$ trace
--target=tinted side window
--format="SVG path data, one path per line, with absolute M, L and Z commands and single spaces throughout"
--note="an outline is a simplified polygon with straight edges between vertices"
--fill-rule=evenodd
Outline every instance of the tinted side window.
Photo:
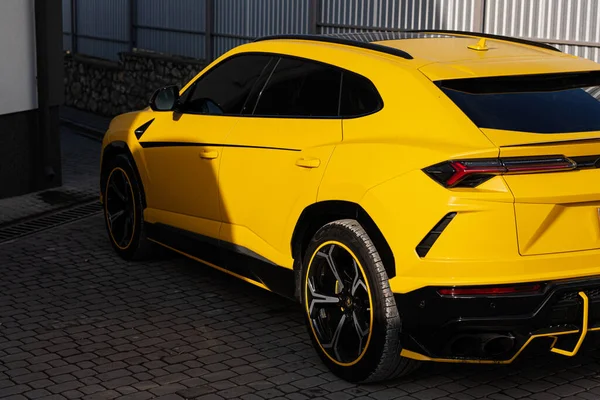
M 372 82 L 368 79 L 362 76 L 349 71 L 343 72 L 340 112 L 342 117 L 351 117 L 369 114 L 380 110 L 383 106 L 383 102 L 377 90 Z
M 341 76 L 342 72 L 337 68 L 323 64 L 309 61 L 289 58 L 281 58 L 277 65 L 260 97 L 257 105 L 254 111 L 254 115 L 276 116 L 335 117 L 339 116 L 339 103 Z
M 239 115 L 242 111 L 247 98 L 259 77 L 266 72 L 268 64 L 272 57 L 264 55 L 240 55 L 226 60 L 215 67 L 190 87 L 183 97 L 181 108 L 183 112 L 216 115 Z

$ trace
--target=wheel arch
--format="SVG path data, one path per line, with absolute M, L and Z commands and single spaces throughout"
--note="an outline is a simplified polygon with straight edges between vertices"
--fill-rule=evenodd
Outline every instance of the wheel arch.
M 106 145 L 102 153 L 101 161 L 100 186 L 101 193 L 103 194 L 103 189 L 106 183 L 106 179 L 108 178 L 107 161 L 119 155 L 125 155 L 131 162 L 137 180 L 141 189 L 142 201 L 144 208 L 147 206 L 145 192 L 143 182 L 133 155 L 129 147 L 125 141 L 114 141 Z
M 396 276 L 395 259 L 391 248 L 376 223 L 364 209 L 359 204 L 346 201 L 322 201 L 311 205 L 305 208 L 301 214 L 296 224 L 291 241 L 291 250 L 294 261 L 295 291 L 297 300 L 300 300 L 301 294 L 301 280 L 302 258 L 306 250 L 311 239 L 320 228 L 328 223 L 342 219 L 353 219 L 357 220 L 367 233 L 373 242 L 382 260 L 389 279 Z

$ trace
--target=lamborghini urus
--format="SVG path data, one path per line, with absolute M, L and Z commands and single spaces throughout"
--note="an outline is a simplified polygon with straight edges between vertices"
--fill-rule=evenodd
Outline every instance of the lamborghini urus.
M 325 364 L 337 375 L 352 382 L 382 381 L 408 373 L 421 362 L 511 363 L 533 342 L 565 356 L 576 354 L 589 331 L 600 330 L 600 101 L 600 64 L 563 53 L 546 44 L 507 37 L 451 31 L 412 31 L 408 32 L 266 37 L 236 48 L 216 59 L 183 88 L 163 87 L 152 96 L 148 109 L 115 117 L 103 141 L 100 181 L 107 231 L 115 251 L 125 259 L 139 258 L 162 246 L 263 288 L 301 302 L 313 346 Z

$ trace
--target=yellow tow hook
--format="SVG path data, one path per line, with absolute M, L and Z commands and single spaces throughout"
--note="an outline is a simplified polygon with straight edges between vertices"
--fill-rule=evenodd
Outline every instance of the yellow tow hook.
M 551 349 L 552 352 L 566 356 L 571 357 L 577 354 L 586 336 L 588 329 L 588 319 L 589 301 L 587 295 L 582 291 L 577 294 L 582 298 L 583 302 L 583 320 L 581 328 L 581 334 L 579 339 L 577 343 L 572 351 L 568 351 L 556 348 L 554 346 L 557 340 L 557 336 L 551 336 L 554 340 Z

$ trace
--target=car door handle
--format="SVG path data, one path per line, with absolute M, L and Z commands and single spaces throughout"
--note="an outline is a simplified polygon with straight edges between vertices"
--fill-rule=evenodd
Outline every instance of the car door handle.
M 316 168 L 320 166 L 320 159 L 316 158 L 301 158 L 296 161 L 296 165 L 305 168 Z
M 218 156 L 218 151 L 203 151 L 200 153 L 200 157 L 204 159 L 216 159 Z

